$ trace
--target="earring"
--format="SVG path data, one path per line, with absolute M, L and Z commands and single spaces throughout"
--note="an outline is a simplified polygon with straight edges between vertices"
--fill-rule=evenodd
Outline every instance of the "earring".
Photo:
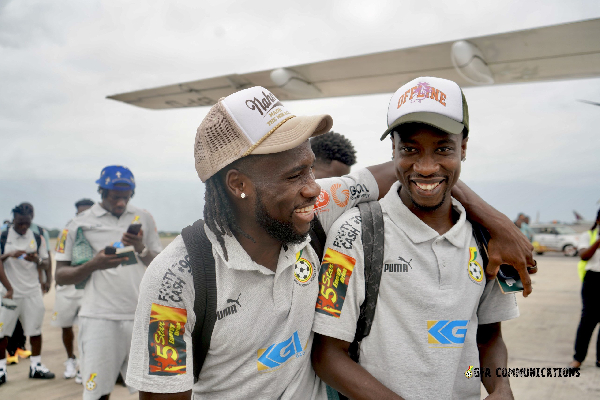
M 461 162 L 462 160 L 462 162 L 466 161 L 466 157 L 463 157 L 465 158 L 462 158 Z
M 240 196 L 243 200 L 244 199 L 246 198 L 246 194 L 242 192 Z

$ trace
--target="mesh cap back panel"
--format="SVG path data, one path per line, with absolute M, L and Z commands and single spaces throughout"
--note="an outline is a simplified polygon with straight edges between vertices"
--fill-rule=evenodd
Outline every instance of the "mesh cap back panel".
M 246 136 L 241 131 L 225 110 L 219 101 L 210 110 L 208 114 L 202 122 L 197 131 L 195 147 L 195 153 L 196 169 L 200 179 L 204 182 L 218 171 L 232 162 L 240 158 L 249 149 L 252 144 Z

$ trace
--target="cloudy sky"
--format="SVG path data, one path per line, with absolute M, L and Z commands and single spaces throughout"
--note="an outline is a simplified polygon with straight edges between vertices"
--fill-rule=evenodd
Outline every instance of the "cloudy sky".
M 152 212 L 161 230 L 178 230 L 201 216 L 203 187 L 195 173 L 192 148 L 196 128 L 209 108 L 152 111 L 105 99 L 107 95 L 191 80 L 285 66 L 600 17 L 600 2 L 595 0 L 547 1 L 428 1 L 366 0 L 284 2 L 280 1 L 60 1 L 0 0 L 0 219 L 9 218 L 11 207 L 24 200 L 34 203 L 37 223 L 50 227 L 62 227 L 74 211 L 73 202 L 82 197 L 98 198 L 95 182 L 103 165 L 124 163 L 134 171 L 138 185 L 133 203 Z M 600 101 L 600 78 L 558 82 L 471 88 L 465 90 L 471 117 L 470 143 L 461 178 L 498 209 L 513 218 L 519 210 L 546 220 L 572 220 L 574 208 L 590 220 L 595 215 L 600 197 L 600 108 L 581 103 L 577 99 Z M 386 111 L 390 94 L 357 97 L 291 102 L 285 105 L 296 114 L 329 113 L 334 117 L 334 129 L 348 136 L 356 144 L 360 166 L 387 161 L 390 145 L 377 139 L 386 126 Z

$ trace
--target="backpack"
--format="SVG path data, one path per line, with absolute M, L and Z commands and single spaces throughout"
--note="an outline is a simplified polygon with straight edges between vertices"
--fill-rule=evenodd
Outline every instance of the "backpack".
M 190 259 L 195 291 L 194 310 L 196 321 L 192 336 L 192 342 L 194 382 L 198 381 L 199 375 L 208 351 L 216 318 L 216 309 L 217 295 L 215 262 L 212 252 L 212 245 L 205 232 L 203 219 L 199 219 L 194 224 L 183 229 L 182 236 Z M 317 218 L 310 232 L 311 238 L 311 245 L 321 260 L 326 237 L 323 227 Z
M 204 230 L 204 221 L 200 219 L 190 226 L 183 229 L 182 236 L 190 259 L 195 290 L 194 311 L 196 318 L 196 322 L 192 335 L 192 342 L 194 383 L 198 378 L 209 348 L 216 317 L 216 308 L 217 296 L 215 262 L 212 252 L 212 245 Z M 365 301 L 361 305 L 354 341 L 349 348 L 349 355 L 354 361 L 358 362 L 360 343 L 370 332 L 375 312 L 383 267 L 384 241 L 384 226 L 382 209 L 378 200 L 365 203 L 359 203 L 358 207 L 361 216 L 363 251 L 364 249 Z M 311 240 L 311 245 L 321 261 L 326 240 L 326 234 L 319 220 L 315 217 L 315 222 L 310 232 Z M 487 266 L 489 258 L 487 252 L 487 246 L 489 238 L 488 232 L 479 224 L 472 222 L 474 236 L 483 260 L 483 269 Z
M 3 230 L 1 234 L 0 235 L 0 254 L 4 254 L 5 247 L 7 240 L 8 234 L 10 227 L 8 225 L 7 229 Z M 37 245 L 37 250 L 39 254 L 39 249 L 41 245 L 41 235 L 43 232 L 42 228 L 39 228 L 40 232 L 40 234 L 35 234 L 37 233 L 33 232 L 35 240 Z
M 194 309 L 196 321 L 192 336 L 192 346 L 194 382 L 198 381 L 200 372 L 209 349 L 213 330 L 216 319 L 216 308 L 217 296 L 215 262 L 212 252 L 212 245 L 204 230 L 204 221 L 201 219 L 182 230 L 182 237 L 190 259 L 195 290 Z M 365 279 L 368 285 L 366 298 L 361 308 L 361 313 L 357 326 L 357 335 L 355 339 L 360 340 L 369 333 L 377 300 L 378 286 L 381 276 L 383 253 L 383 216 L 379 202 L 374 201 L 358 205 L 363 223 L 362 233 L 365 246 Z M 321 261 L 326 241 L 326 234 L 319 220 L 315 217 L 313 226 L 309 232 L 311 239 L 310 244 Z M 371 271 L 373 265 L 380 266 Z M 359 344 L 354 345 L 357 349 Z

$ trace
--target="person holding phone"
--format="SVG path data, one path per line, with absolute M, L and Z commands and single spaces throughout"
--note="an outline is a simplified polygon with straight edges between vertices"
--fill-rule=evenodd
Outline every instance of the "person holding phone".
M 84 287 L 79 319 L 79 335 L 78 342 L 80 354 L 81 372 L 84 386 L 83 399 L 95 400 L 109 397 L 120 372 L 125 377 L 132 334 L 133 322 L 138 299 L 139 287 L 146 268 L 162 249 L 154 220 L 150 213 L 130 204 L 136 185 L 132 172 L 127 167 L 113 165 L 104 167 L 97 182 L 101 201 L 73 219 L 62 232 L 57 243 L 56 254 L 57 259 L 56 282 L 60 285 L 76 284 L 89 277 Z M 92 247 L 94 257 L 81 265 L 71 266 L 74 250 L 86 241 Z M 125 258 L 117 254 L 107 254 L 106 248 L 133 247 L 136 263 L 125 265 Z M 85 241 L 78 237 L 78 231 L 84 234 Z
M 40 271 L 50 271 L 49 258 L 44 237 L 35 233 L 31 230 L 31 222 L 33 218 L 33 207 L 27 203 L 23 203 L 12 210 L 14 217 L 13 225 L 1 237 L 1 251 L 0 260 L 3 264 L 3 273 L 8 282 L 2 282 L 7 292 L 3 295 L 3 303 L 0 309 L 0 371 L 0 385 L 6 382 L 6 349 L 8 342 L 8 336 L 12 335 L 18 319 L 22 322 L 24 334 L 29 337 L 32 350 L 29 377 L 35 379 L 52 379 L 55 375 L 44 366 L 41 361 L 42 338 L 41 329 L 43 318 L 45 311 L 43 300 L 42 287 L 40 283 Z M 4 299 L 13 300 L 6 303 Z

